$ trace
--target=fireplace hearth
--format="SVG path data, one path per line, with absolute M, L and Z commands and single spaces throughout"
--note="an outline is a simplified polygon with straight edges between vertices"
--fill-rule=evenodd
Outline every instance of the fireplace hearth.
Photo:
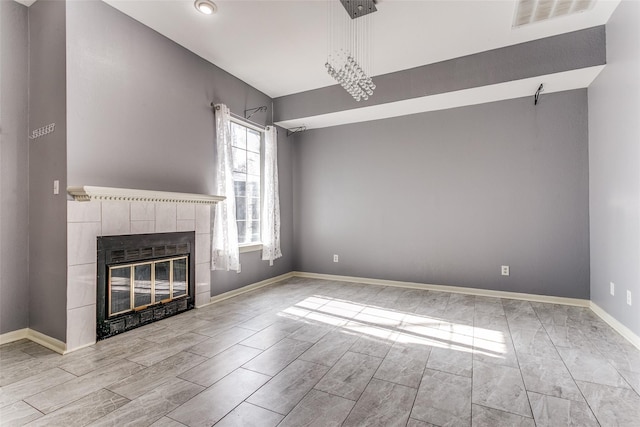
M 97 339 L 100 340 L 185 311 L 193 308 L 195 299 L 195 264 L 194 260 L 195 244 L 195 232 L 174 232 L 170 233 L 143 234 L 112 236 L 102 236 L 97 238 L 97 329 Z

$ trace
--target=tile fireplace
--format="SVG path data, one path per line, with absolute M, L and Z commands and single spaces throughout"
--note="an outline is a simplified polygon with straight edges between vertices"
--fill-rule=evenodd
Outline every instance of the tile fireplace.
M 192 204 L 175 201 L 129 200 L 93 200 L 87 201 L 68 200 L 67 205 L 67 328 L 66 351 L 72 351 L 95 343 L 97 338 L 98 297 L 97 292 L 98 264 L 97 255 L 99 238 L 128 235 L 141 235 L 190 232 L 195 236 L 190 258 L 192 266 L 189 273 L 193 281 L 193 290 L 189 291 L 195 307 L 209 303 L 211 290 L 210 273 L 210 262 L 211 214 L 214 208 L 212 204 Z M 180 254 L 163 256 L 173 260 L 174 271 L 180 269 Z M 180 290 L 179 276 L 174 276 L 173 291 Z M 166 282 L 158 288 L 159 295 L 166 295 Z M 161 264 L 158 271 L 163 274 L 160 270 L 164 268 Z M 140 260 L 144 264 L 149 260 Z M 170 273 L 170 266 L 165 272 Z M 167 300 L 162 297 L 158 301 Z

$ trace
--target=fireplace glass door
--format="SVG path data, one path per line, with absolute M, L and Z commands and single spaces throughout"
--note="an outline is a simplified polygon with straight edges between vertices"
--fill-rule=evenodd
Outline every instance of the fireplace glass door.
M 108 278 L 109 316 L 145 308 L 156 303 L 165 302 L 188 295 L 188 258 L 184 256 L 154 261 L 142 262 L 109 267 Z

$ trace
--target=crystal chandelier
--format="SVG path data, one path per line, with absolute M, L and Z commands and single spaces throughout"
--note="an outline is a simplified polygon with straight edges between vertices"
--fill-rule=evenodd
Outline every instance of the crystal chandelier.
M 356 101 L 367 100 L 373 93 L 376 87 L 370 76 L 372 59 L 371 36 L 373 29 L 373 17 L 371 13 L 377 11 L 374 0 L 328 0 L 328 29 L 329 33 L 327 62 L 325 64 L 328 74 L 338 82 Z

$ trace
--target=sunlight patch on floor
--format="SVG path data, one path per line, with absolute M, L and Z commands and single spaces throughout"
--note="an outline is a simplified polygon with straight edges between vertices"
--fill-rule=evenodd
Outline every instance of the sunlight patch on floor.
M 381 341 L 430 346 L 480 354 L 491 357 L 502 358 L 506 351 L 505 336 L 501 331 L 476 327 L 447 320 L 443 318 L 410 313 L 323 296 L 317 295 L 307 298 L 281 311 L 278 315 L 291 319 L 309 323 L 319 323 L 334 326 Z

